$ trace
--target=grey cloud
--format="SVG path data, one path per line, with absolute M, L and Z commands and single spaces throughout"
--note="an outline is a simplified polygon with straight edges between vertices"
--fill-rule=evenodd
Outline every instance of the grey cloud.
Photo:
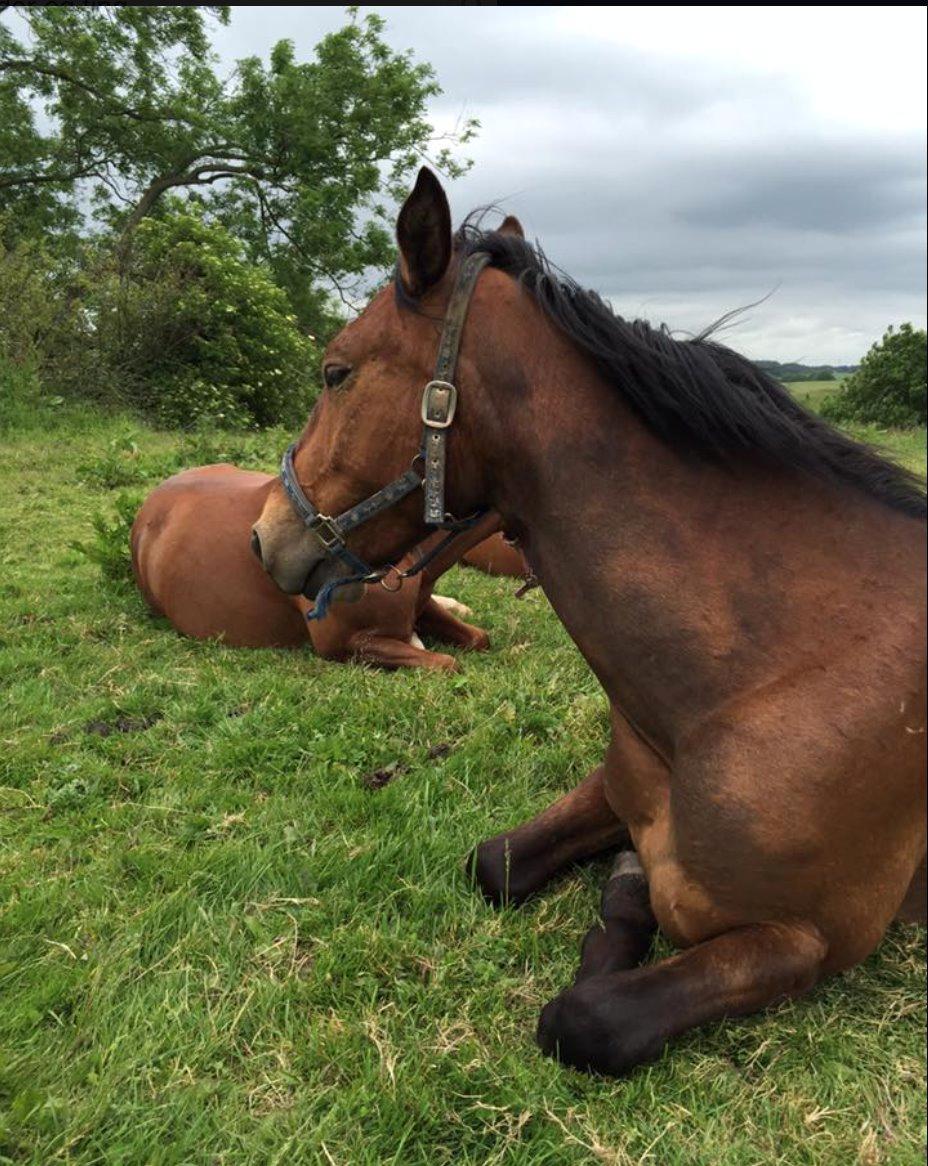
M 701 166 L 703 182 L 679 210 L 681 220 L 696 226 L 770 225 L 836 233 L 872 226 L 883 227 L 897 221 L 908 223 L 920 221 L 925 191 L 925 177 L 917 156 L 917 144 L 913 142 L 893 148 L 879 144 L 865 148 L 857 142 L 844 149 L 824 148 L 818 142 L 801 142 L 793 147 L 764 153 L 762 157 L 743 159 L 736 171 L 729 159 L 721 174 L 706 162 Z
M 923 140 L 886 131 L 823 129 L 785 65 L 781 74 L 756 75 L 738 65 L 692 58 L 675 63 L 600 40 L 563 35 L 554 29 L 551 9 L 425 6 L 384 8 L 389 43 L 433 64 L 445 93 L 433 104 L 433 115 L 445 123 L 462 112 L 480 117 L 483 129 L 469 150 L 476 167 L 449 189 L 456 218 L 481 205 L 498 201 L 517 214 L 555 262 L 582 283 L 608 295 L 625 314 L 646 314 L 680 328 L 697 329 L 729 309 L 778 289 L 772 298 L 740 323 L 729 339 L 751 355 L 839 362 L 856 360 L 891 321 L 924 321 L 925 173 Z M 278 38 L 290 36 L 306 54 L 324 33 L 343 24 L 344 10 L 324 7 L 238 8 L 218 38 L 225 60 L 268 49 Z

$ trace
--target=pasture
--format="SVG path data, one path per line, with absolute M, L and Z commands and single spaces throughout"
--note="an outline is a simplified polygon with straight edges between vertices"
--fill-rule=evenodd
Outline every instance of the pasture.
M 825 400 L 837 391 L 843 378 L 838 379 L 820 381 L 814 380 L 790 382 L 786 387 L 791 391 L 796 398 L 809 408 L 816 410 L 820 409 Z
M 180 466 L 224 459 L 274 470 L 286 434 L 184 436 L 148 429 L 129 419 L 76 410 L 14 430 L 4 441 L 0 492 L 2 644 L 0 650 L 0 1163 L 133 1163 L 526 1164 L 905 1164 L 923 1161 L 925 1138 L 925 933 L 896 928 L 866 964 L 795 1003 L 679 1041 L 660 1062 L 620 1081 L 582 1077 L 542 1057 L 532 1041 L 538 1010 L 574 974 L 579 940 L 595 918 L 606 861 L 575 871 L 526 908 L 494 911 L 475 894 L 461 864 L 476 841 L 541 809 L 599 760 L 606 737 L 608 704 L 538 590 L 516 601 L 515 584 L 456 568 L 438 589 L 468 603 L 493 640 L 489 655 L 464 657 L 459 675 L 390 674 L 279 651 L 241 651 L 179 639 L 164 621 L 151 617 L 131 586 L 108 583 L 76 543 L 92 544 L 94 515 L 111 514 L 121 490 L 131 499 Z M 925 472 L 925 431 L 881 436 L 908 465 Z

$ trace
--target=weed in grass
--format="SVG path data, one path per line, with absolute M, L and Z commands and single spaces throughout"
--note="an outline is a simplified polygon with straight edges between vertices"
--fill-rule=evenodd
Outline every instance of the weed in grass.
M 132 580 L 130 535 L 134 520 L 142 501 L 142 495 L 137 492 L 124 492 L 117 496 L 112 506 L 112 517 L 101 511 L 96 513 L 92 520 L 93 542 L 73 540 L 69 544 L 71 548 L 79 552 L 98 567 L 105 581 L 112 583 L 129 584 Z

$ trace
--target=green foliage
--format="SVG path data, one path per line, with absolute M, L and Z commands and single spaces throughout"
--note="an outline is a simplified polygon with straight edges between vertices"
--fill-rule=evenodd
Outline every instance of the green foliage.
M 42 371 L 51 366 L 73 343 L 81 308 L 71 290 L 68 266 L 39 240 L 24 240 L 7 247 L 2 240 L 7 219 L 0 219 L 0 357 L 22 367 L 31 365 Z
M 187 428 L 205 420 L 234 427 L 263 426 L 278 422 L 293 426 L 302 421 L 311 407 L 319 360 L 318 348 L 298 330 L 286 294 L 273 283 L 266 271 L 246 261 L 241 247 L 220 224 L 208 224 L 190 214 L 172 213 L 161 219 L 150 219 L 140 225 L 129 269 L 121 278 L 113 272 L 97 291 L 94 325 L 102 362 L 118 370 L 123 394 L 140 412 L 168 425 Z
M 120 272 L 110 247 L 88 244 L 79 251 L 79 262 L 56 258 L 38 242 L 23 239 L 12 249 L 0 252 L 0 356 L 10 368 L 19 367 L 18 396 L 29 390 L 33 406 L 42 398 L 42 383 L 54 397 L 129 405 L 148 418 L 185 429 L 204 421 L 242 428 L 282 422 L 292 427 L 305 419 L 314 395 L 320 351 L 300 330 L 285 292 L 274 284 L 267 270 L 247 261 L 242 247 L 219 223 L 207 223 L 192 214 L 173 212 L 141 224 L 129 264 Z
M 41 396 L 40 384 L 33 368 L 19 366 L 0 355 L 0 434 L 21 430 L 27 425 L 36 408 Z
M 150 443 L 142 430 L 135 427 L 120 432 L 102 444 L 102 448 L 76 465 L 80 484 L 95 489 L 110 490 L 128 486 L 152 486 L 182 470 L 209 464 L 228 463 L 244 468 L 261 469 L 274 465 L 289 435 L 286 429 L 263 430 L 253 433 L 209 429 L 202 427 L 172 439 L 169 451 L 157 453 L 147 452 L 141 446 Z
M 62 405 L 66 397 L 103 401 L 107 399 L 107 370 L 100 367 L 91 320 L 91 293 L 99 289 L 99 281 L 90 278 L 87 270 L 72 257 L 63 255 L 36 239 L 20 239 L 7 246 L 0 240 L 0 363 L 5 364 L 10 396 L 5 393 L 0 409 L 5 424 L 20 425 L 48 421 L 50 410 Z M 0 220 L 0 237 L 2 241 L 4 220 Z
M 130 191 L 147 186 L 153 173 L 180 161 L 207 124 L 209 112 L 219 97 L 219 84 L 213 73 L 204 13 L 210 12 L 226 23 L 229 9 L 192 6 L 111 7 L 76 6 L 23 6 L 15 9 L 28 29 L 22 39 L 0 24 L 0 111 L 7 115 L 0 122 L 0 197 L 21 211 L 28 208 L 41 225 L 62 227 L 80 216 L 81 196 L 90 193 L 100 210 L 111 209 Z M 22 215 L 17 218 L 23 230 L 37 225 Z
M 135 227 L 160 208 L 167 192 L 186 192 L 244 242 L 253 261 L 267 262 L 305 327 L 321 337 L 333 329 L 333 300 L 358 298 L 363 273 L 392 261 L 391 201 L 424 157 L 452 176 L 467 167 L 453 157 L 450 147 L 473 136 L 477 123 L 467 120 L 451 135 L 436 136 L 426 117 L 426 105 L 440 91 L 431 67 L 387 46 L 380 17 L 351 11 L 345 27 L 325 37 L 308 60 L 299 60 L 292 42 L 278 42 L 266 64 L 254 57 L 242 60 L 228 78 L 218 76 L 204 12 L 226 22 L 228 8 L 72 5 L 19 7 L 29 33 L 20 40 L 0 24 L 0 206 L 15 209 L 20 232 L 65 230 L 91 201 L 97 219 L 121 234 L 120 255 L 127 260 Z
M 140 484 L 148 480 L 149 474 L 141 462 L 139 447 L 134 437 L 129 434 L 122 434 L 109 440 L 101 453 L 78 465 L 77 470 L 81 482 L 100 489 L 112 489 L 124 486 Z
M 827 401 L 821 412 L 831 420 L 894 427 L 925 425 L 928 402 L 928 353 L 925 330 L 915 330 L 910 323 L 903 323 L 897 332 L 891 325 L 880 342 L 874 344 L 861 362 L 859 369 L 842 383 L 838 392 Z
M 97 512 L 92 519 L 93 541 L 89 542 L 75 540 L 68 544 L 98 567 L 105 581 L 119 585 L 130 583 L 133 578 L 131 559 L 130 534 L 133 523 L 144 496 L 140 491 L 120 493 L 114 501 L 111 512 Z
M 49 413 L 64 402 L 58 390 L 46 391 L 43 385 L 56 385 L 67 366 L 75 364 L 83 368 L 85 350 L 82 344 L 81 309 L 69 290 L 69 281 L 65 266 L 38 240 L 23 240 L 11 247 L 4 244 L 6 219 L 0 217 L 0 432 L 28 427 L 49 419 Z

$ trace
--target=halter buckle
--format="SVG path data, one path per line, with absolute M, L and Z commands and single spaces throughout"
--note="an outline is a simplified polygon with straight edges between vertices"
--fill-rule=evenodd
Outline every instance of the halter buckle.
M 322 514 L 318 514 L 315 522 L 311 524 L 309 528 L 322 544 L 324 548 L 329 551 L 345 542 L 341 532 L 332 518 Z
M 440 380 L 433 380 L 426 385 L 423 393 L 421 407 L 421 419 L 426 426 L 433 429 L 447 429 L 451 424 L 455 415 L 457 400 L 457 391 L 455 386 L 449 382 Z

